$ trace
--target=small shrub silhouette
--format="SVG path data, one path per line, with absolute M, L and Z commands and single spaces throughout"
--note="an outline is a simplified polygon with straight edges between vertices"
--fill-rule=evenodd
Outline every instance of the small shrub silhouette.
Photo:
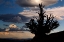
M 46 34 L 51 32 L 51 30 L 55 29 L 59 26 L 59 22 L 56 20 L 55 20 L 54 16 L 50 14 L 50 16 L 46 15 L 45 16 L 46 11 L 45 13 L 43 8 L 45 7 L 41 5 L 43 4 L 39 4 L 40 12 L 39 14 L 38 12 L 39 17 L 38 20 L 37 18 L 35 22 L 35 19 L 30 19 L 30 20 L 27 24 L 26 22 L 26 26 L 30 29 L 31 33 L 35 34 L 35 38 L 39 38 L 40 36 L 40 38 L 45 37 L 47 36 L 48 35 Z M 45 20 L 45 18 L 46 18 L 46 19 Z

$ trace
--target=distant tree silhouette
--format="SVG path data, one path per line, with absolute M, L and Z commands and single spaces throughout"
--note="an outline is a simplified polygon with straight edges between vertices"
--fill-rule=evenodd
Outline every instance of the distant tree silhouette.
M 38 37 L 42 36 L 40 37 L 44 36 L 42 37 L 46 36 L 47 33 L 50 33 L 51 30 L 55 29 L 59 26 L 59 22 L 56 20 L 55 19 L 53 16 L 53 15 L 50 14 L 50 16 L 46 15 L 45 16 L 46 11 L 45 13 L 43 8 L 45 7 L 41 5 L 43 4 L 39 4 L 40 12 L 39 14 L 38 12 L 39 17 L 38 20 L 37 18 L 35 22 L 35 19 L 31 19 L 27 24 L 26 22 L 26 26 L 30 29 L 31 33 L 35 34 L 35 36 L 40 36 Z M 46 19 L 45 20 L 45 18 L 46 18 Z

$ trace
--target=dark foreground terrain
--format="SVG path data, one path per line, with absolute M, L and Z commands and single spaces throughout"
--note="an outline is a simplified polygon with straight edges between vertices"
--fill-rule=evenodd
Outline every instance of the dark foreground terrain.
M 28 42 L 32 39 L 1 39 L 0 37 L 0 42 Z

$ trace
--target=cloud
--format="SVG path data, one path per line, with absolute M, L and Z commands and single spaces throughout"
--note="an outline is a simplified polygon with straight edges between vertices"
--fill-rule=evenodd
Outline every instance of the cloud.
M 21 31 L 19 32 L 0 32 L 0 38 L 5 38 L 16 39 L 25 39 L 30 38 L 30 39 L 34 37 L 35 35 L 27 31 Z M 25 33 L 22 33 L 23 32 Z
M 10 24 L 9 27 L 10 28 L 16 28 L 18 27 L 14 24 Z
M 5 22 L 12 22 L 17 23 L 24 22 L 28 21 L 29 18 L 19 14 L 13 15 L 15 14 L 5 14 L 3 15 L 4 14 L 0 15 L 0 20 L 4 21 Z
M 16 3 L 21 6 L 25 7 L 29 7 L 38 6 L 39 3 L 41 3 L 46 6 L 56 3 L 58 0 L 17 0 Z
M 29 10 L 23 10 L 25 11 L 18 13 L 20 14 L 27 17 L 32 17 L 37 16 L 39 15 L 35 12 L 37 11 Z
M 43 10 L 45 10 L 47 15 L 53 14 L 52 15 L 58 20 L 64 20 L 64 7 L 57 7 L 53 8 L 48 8 Z M 30 17 L 31 18 L 35 16 L 38 17 L 38 13 L 35 13 L 39 11 L 37 10 L 33 10 L 29 9 L 31 10 L 23 10 L 25 11 L 18 13 L 27 17 Z
M 4 3 L 5 1 L 4 0 L 0 0 L 0 5 Z
M 16 17 L 11 18 L 13 19 L 11 19 L 7 21 L 14 22 L 21 22 L 21 20 L 22 20 L 20 16 L 16 16 Z
M 59 0 L 62 2 L 64 0 Z
M 50 8 L 46 9 L 48 15 L 50 13 L 54 15 L 55 17 L 56 15 L 56 19 L 60 20 L 64 20 L 63 16 L 64 18 L 64 7 L 57 7 L 53 8 Z

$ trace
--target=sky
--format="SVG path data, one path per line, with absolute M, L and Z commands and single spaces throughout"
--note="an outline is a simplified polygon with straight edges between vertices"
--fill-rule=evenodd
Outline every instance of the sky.
M 27 22 L 32 18 L 35 16 L 36 17 L 39 15 L 35 12 L 38 12 L 39 7 L 38 9 L 38 4 L 41 3 L 44 5 L 45 5 L 45 10 L 47 15 L 49 15 L 51 12 L 55 17 L 56 15 L 56 19 L 59 21 L 60 25 L 57 29 L 53 30 L 55 31 L 53 32 L 62 31 L 64 30 L 63 26 L 64 28 L 64 0 L 0 0 L 0 28 L 8 28 L 10 24 L 14 24 L 18 26 L 19 28 L 23 26 L 25 22 Z

